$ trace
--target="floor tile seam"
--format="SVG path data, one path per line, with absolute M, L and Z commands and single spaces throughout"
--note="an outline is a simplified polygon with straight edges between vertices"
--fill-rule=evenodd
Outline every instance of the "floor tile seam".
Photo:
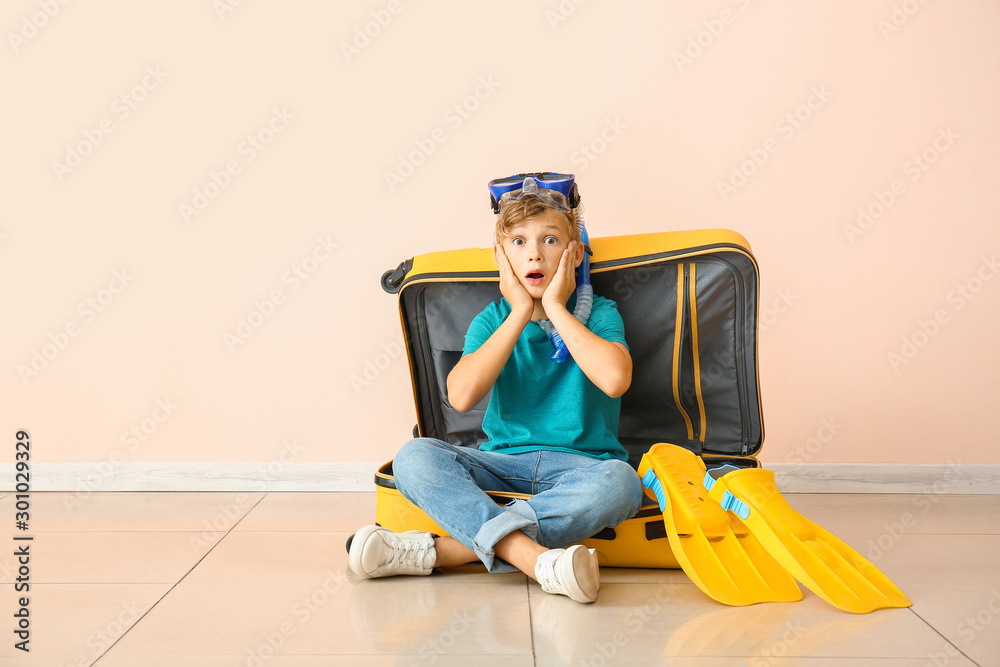
M 247 495 L 275 493 L 271 491 L 247 490 L 216 490 L 206 489 L 202 490 L 196 489 L 181 490 L 161 489 L 134 489 L 130 490 L 96 490 L 88 492 L 88 497 L 99 496 L 110 496 L 131 494 L 140 495 L 184 496 L 189 495 Z M 77 496 L 81 491 L 68 489 L 59 490 L 51 489 L 44 490 L 33 490 L 32 494 L 46 495 L 55 497 L 60 495 L 71 496 Z M 14 494 L 9 491 L 0 493 Z M 338 494 L 341 492 L 328 492 L 334 494 Z M 277 493 L 290 493 L 282 491 Z
M 346 657 L 368 658 L 393 657 L 420 657 L 426 661 L 428 656 L 409 652 L 379 652 L 354 652 L 350 653 L 316 652 L 274 653 L 271 658 L 287 658 L 310 657 L 324 658 L 335 657 L 341 658 Z M 232 653 L 164 653 L 121 654 L 122 657 L 132 657 L 165 656 L 191 658 L 247 659 L 247 653 L 240 654 Z M 474 657 L 507 658 L 534 656 L 534 652 L 528 653 L 509 652 L 505 653 L 491 653 L 483 651 L 467 651 L 465 652 L 450 652 L 445 655 L 449 657 Z M 96 667 L 98 663 L 94 662 L 89 667 Z
M 979 664 L 957 646 L 940 631 L 937 627 L 922 616 L 912 606 L 907 610 L 912 614 L 929 628 L 951 647 L 962 656 L 978 667 Z
M 522 586 L 524 582 L 506 582 L 470 581 L 459 581 L 445 582 L 437 581 L 433 584 L 435 588 L 439 586 L 444 587 L 451 587 L 460 586 L 464 587 L 479 586 L 502 587 L 518 587 Z M 422 585 L 418 583 L 417 585 Z
M 852 655 L 820 654 L 812 653 L 801 655 L 788 653 L 781 656 L 764 656 L 745 653 L 723 654 L 713 654 L 709 655 L 702 653 L 643 653 L 620 655 L 624 659 L 651 657 L 676 658 L 692 659 L 761 660 L 768 661 L 776 659 L 789 660 L 881 660 L 906 661 L 906 665 L 912 665 L 914 660 L 923 659 L 923 656 L 879 655 Z M 973 662 L 976 667 L 980 667 L 977 663 Z M 544 652 L 543 656 L 550 655 Z M 771 664 L 769 661 L 762 664 Z
M 777 658 L 783 660 L 816 660 L 863 661 L 877 660 L 882 662 L 889 661 L 897 661 L 905 665 L 913 665 L 915 660 L 923 660 L 926 656 L 872 655 L 826 655 L 814 654 L 800 655 L 786 654 Z M 746 661 L 762 660 L 769 661 L 761 664 L 770 664 L 776 657 L 752 655 L 744 653 L 721 655 L 708 655 L 704 653 L 678 654 L 652 653 L 621 654 L 617 656 L 626 659 L 639 659 L 651 657 L 657 658 L 710 660 L 708 659 L 743 660 L 745 665 L 752 664 Z M 554 651 L 540 654 L 543 658 L 555 655 Z M 983 667 L 978 663 L 969 658 L 969 663 L 975 667 Z M 928 661 L 927 665 L 933 664 Z
M 243 519 L 267 497 L 265 492 L 214 544 L 166 591 L 150 605 L 148 609 L 111 644 L 97 658 L 90 666 L 95 667 L 105 656 L 169 595 L 211 554 Z
M 507 581 L 500 580 L 500 578 L 487 572 L 477 573 L 466 575 L 459 573 L 443 573 L 438 574 L 434 573 L 430 575 L 435 586 L 439 585 L 443 586 L 466 585 L 521 585 L 526 582 L 520 578 L 515 580 Z M 474 576 L 482 579 L 475 581 L 470 581 L 463 578 Z M 492 581 L 483 580 L 488 576 L 498 580 Z
M 36 581 L 33 579 L 31 583 L 33 585 L 57 586 L 78 585 L 103 586 L 120 585 L 124 586 L 139 585 L 162 586 L 166 585 L 172 586 L 179 582 L 171 579 L 160 581 Z M 13 582 L 0 583 L 0 585 L 8 585 Z
M 175 530 L 171 529 L 157 530 L 46 530 L 32 531 L 36 534 L 43 534 L 48 535 L 73 533 L 88 534 L 105 533 L 116 534 L 135 534 L 140 533 L 144 534 L 163 533 L 201 533 L 206 531 L 203 527 L 201 528 L 181 529 Z M 292 532 L 320 532 L 318 531 L 289 531 Z M 254 531 L 257 532 L 278 532 L 276 531 Z M 242 531 L 246 533 L 252 531 Z
M 995 537 L 1000 536 L 1000 531 L 994 532 L 971 532 L 967 531 L 959 532 L 948 532 L 944 531 L 924 532 L 911 531 L 911 534 L 916 535 L 939 535 L 956 537 L 954 536 L 981 537 Z
M 526 600 L 528 611 L 529 645 L 531 650 L 530 654 L 532 658 L 532 663 L 533 667 L 538 667 L 538 653 L 536 649 L 536 641 L 534 629 L 534 623 L 531 600 L 532 600 L 532 589 L 530 581 L 526 574 L 524 583 L 525 589 Z
M 695 587 L 696 585 L 693 581 L 687 580 L 680 580 L 678 577 L 678 580 L 666 581 L 615 581 L 603 580 L 600 586 L 635 586 L 646 587 L 650 585 L 678 585 Z
M 354 534 L 357 530 L 352 528 L 341 530 L 306 529 L 304 530 L 274 530 L 252 529 L 249 528 L 238 531 L 241 534 L 264 533 L 305 533 L 328 534 Z
M 105 533 L 146 533 L 169 532 L 204 532 L 204 527 L 197 528 L 193 527 L 189 529 L 165 529 L 161 530 L 153 529 L 131 530 L 124 529 L 112 530 L 96 530 L 92 529 L 88 530 L 75 529 L 59 530 L 52 529 L 32 530 L 32 532 L 49 534 L 60 533 L 94 533 L 98 532 Z M 302 532 L 315 533 L 351 533 L 356 532 L 352 529 L 335 530 L 323 529 L 295 530 L 268 530 L 246 529 L 239 532 L 246 533 Z M 225 531 L 228 532 L 237 526 L 237 523 Z
M 98 582 L 38 582 L 37 585 L 42 586 L 65 586 L 69 585 L 78 586 L 129 586 L 138 585 L 161 586 L 174 584 L 173 579 L 165 581 L 159 582 L 154 581 L 150 582 L 135 582 L 131 581 L 125 582 L 118 581 Z
M 179 584 L 187 575 L 187 574 L 176 580 L 172 579 L 157 581 L 148 580 L 140 581 L 43 581 L 33 582 L 40 586 L 65 586 L 69 585 L 80 586 L 106 586 L 119 585 L 123 586 L 140 585 L 158 586 Z M 530 586 L 530 582 L 474 581 L 436 581 L 434 586 L 461 586 L 465 587 L 474 586 L 511 587 L 526 585 Z M 605 582 L 601 586 L 648 586 L 648 582 Z M 668 585 L 674 582 L 653 582 Z M 685 581 L 676 583 L 687 585 Z

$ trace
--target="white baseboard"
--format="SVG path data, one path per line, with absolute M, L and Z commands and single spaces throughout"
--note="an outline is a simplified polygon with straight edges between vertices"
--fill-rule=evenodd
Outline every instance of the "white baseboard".
M 374 475 L 381 463 L 357 462 L 286 463 L 223 462 L 31 462 L 31 491 L 92 492 L 113 491 L 264 492 L 374 492 Z M 778 486 L 785 493 L 869 493 L 1000 494 L 1000 464 L 954 464 L 774 463 L 765 466 L 774 470 Z M 0 492 L 15 492 L 15 474 L 12 465 L 0 466 Z
M 773 469 L 778 487 L 784 493 L 896 493 L 919 494 L 1000 494 L 1000 464 L 908 464 L 886 463 L 769 463 L 764 466 Z
M 381 464 L 364 462 L 285 463 L 277 462 L 94 462 L 79 461 L 75 462 L 32 462 L 31 467 L 31 491 L 96 492 L 114 491 L 259 492 L 357 492 L 374 491 L 374 474 Z M 0 466 L 0 491 L 15 491 L 13 466 Z

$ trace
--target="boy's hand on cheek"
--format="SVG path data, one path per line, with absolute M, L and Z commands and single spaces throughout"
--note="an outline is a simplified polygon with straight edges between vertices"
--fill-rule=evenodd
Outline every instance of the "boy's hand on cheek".
M 523 309 L 530 313 L 534 310 L 534 300 L 517 279 L 512 268 L 502 245 L 498 244 L 494 246 L 495 260 L 499 269 L 501 294 L 511 305 L 513 312 Z
M 572 240 L 562 254 L 557 272 L 547 287 L 542 297 L 542 305 L 548 314 L 552 308 L 565 308 L 568 300 L 576 288 L 575 269 L 574 260 L 576 256 L 577 242 Z

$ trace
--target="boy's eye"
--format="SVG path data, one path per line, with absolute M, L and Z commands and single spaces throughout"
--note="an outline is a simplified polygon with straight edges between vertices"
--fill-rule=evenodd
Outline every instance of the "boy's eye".
M 513 244 L 517 246 L 522 245 L 525 243 L 524 239 L 520 237 L 517 237 L 512 240 Z
M 544 243 L 549 245 L 553 245 L 558 243 L 558 239 L 553 236 L 549 236 L 545 238 Z

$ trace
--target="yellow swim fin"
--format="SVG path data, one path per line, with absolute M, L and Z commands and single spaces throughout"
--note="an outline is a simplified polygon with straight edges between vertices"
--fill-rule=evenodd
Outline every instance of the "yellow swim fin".
M 648 494 L 659 502 L 671 548 L 681 567 L 697 586 L 711 598 L 728 605 L 741 606 L 770 601 L 796 601 L 801 599 L 801 592 L 793 578 L 762 546 L 744 525 L 709 496 L 702 484 L 707 469 L 699 456 L 681 447 L 662 443 L 653 446 L 642 458 L 638 470 Z
M 801 583 L 832 605 L 852 613 L 867 613 L 878 609 L 910 607 L 911 602 L 893 583 L 870 562 L 838 538 L 792 509 L 777 489 L 772 471 L 763 469 L 737 469 L 730 465 L 708 472 L 704 477 L 704 485 L 714 500 L 738 516 L 765 549 Z

